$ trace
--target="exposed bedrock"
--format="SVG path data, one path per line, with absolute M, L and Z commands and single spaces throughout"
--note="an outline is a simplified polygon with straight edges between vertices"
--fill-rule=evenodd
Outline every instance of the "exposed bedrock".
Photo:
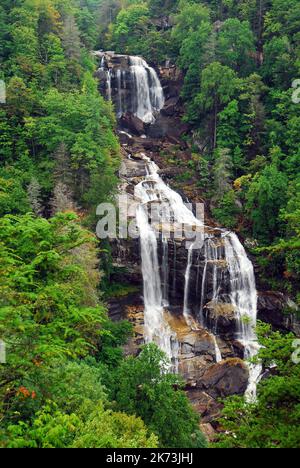
M 264 291 L 258 293 L 258 318 L 263 321 L 271 324 L 274 329 L 284 331 L 291 331 L 300 337 L 300 323 L 298 307 L 294 302 L 292 302 L 288 296 L 280 292 L 272 291 Z

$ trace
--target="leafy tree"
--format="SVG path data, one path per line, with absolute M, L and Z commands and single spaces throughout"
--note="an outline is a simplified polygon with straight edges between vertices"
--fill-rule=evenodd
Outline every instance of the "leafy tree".
M 1 182 L 0 187 L 0 216 L 3 216 L 7 214 L 24 214 L 31 210 L 30 204 L 26 188 L 25 186 L 26 180 L 22 180 L 22 174 L 14 169 L 7 170 L 0 172 L 0 178 Z
M 253 223 L 253 234 L 263 241 L 268 242 L 274 240 L 278 232 L 280 225 L 278 218 L 280 210 L 286 203 L 287 191 L 287 178 L 285 174 L 279 171 L 274 164 L 265 168 L 262 173 L 255 176 L 247 194 L 247 210 Z
M 233 69 L 246 77 L 254 68 L 255 45 L 255 39 L 248 22 L 241 22 L 235 18 L 230 18 L 224 22 L 219 33 L 217 43 L 217 55 L 221 63 Z
M 217 135 L 218 113 L 223 109 L 221 108 L 230 101 L 236 90 L 238 85 L 238 80 L 235 72 L 228 67 L 224 66 L 217 62 L 214 62 L 203 70 L 201 77 L 201 86 L 200 91 L 195 98 L 191 108 L 193 117 L 199 115 L 199 110 L 205 113 L 212 113 L 212 120 L 211 124 L 212 128 L 212 144 L 213 148 L 216 148 L 217 142 Z
M 167 364 L 165 356 L 154 344 L 144 347 L 138 359 L 129 358 L 121 364 L 112 377 L 112 398 L 116 400 L 117 408 L 129 414 L 135 414 L 141 417 L 148 427 L 158 436 L 161 447 L 182 447 L 186 448 L 205 447 L 205 440 L 199 429 L 198 417 L 194 412 L 186 396 L 182 390 L 182 381 L 177 376 L 161 371 Z
M 280 37 L 273 37 L 265 46 L 264 53 L 265 51 L 265 58 L 263 68 L 264 75 L 270 84 L 275 84 L 276 87 L 283 85 L 285 88 L 287 84 L 291 83 L 295 76 L 297 76 L 297 72 L 295 68 L 295 61 L 291 52 L 292 48 L 288 36 L 283 35 Z
M 179 48 L 181 43 L 186 39 L 189 34 L 194 32 L 198 29 L 202 22 L 209 23 L 210 21 L 210 12 L 208 8 L 204 5 L 196 2 L 182 1 L 180 4 L 179 11 L 175 18 L 175 26 L 172 32 L 172 36 L 178 45 Z
M 149 435 L 145 426 L 142 420 L 132 415 L 130 416 L 123 413 L 116 413 L 109 411 L 103 411 L 101 407 L 92 413 L 91 417 L 86 422 L 84 426 L 74 441 L 73 447 L 78 448 L 139 448 L 156 448 L 158 443 L 157 437 L 153 434 Z
M 149 9 L 145 3 L 137 3 L 129 6 L 127 9 L 122 9 L 118 15 L 115 23 L 113 27 L 111 40 L 117 50 L 123 53 L 134 54 L 139 54 L 139 47 L 141 40 L 145 35 L 147 33 L 149 17 Z
M 299 430 L 299 385 L 300 381 L 299 364 L 295 364 L 291 358 L 294 352 L 293 343 L 295 338 L 292 334 L 282 335 L 278 332 L 272 332 L 270 326 L 262 324 L 259 328 L 260 341 L 263 346 L 258 354 L 264 365 L 275 367 L 275 374 L 261 381 L 259 388 L 258 401 L 253 404 L 247 404 L 243 398 L 237 397 L 227 400 L 223 413 L 223 417 L 220 422 L 227 433 L 220 436 L 220 440 L 216 447 L 245 448 L 299 448 L 300 435 Z
M 57 409 L 55 404 L 49 404 L 36 414 L 36 416 L 31 425 L 21 422 L 17 425 L 13 425 L 9 426 L 9 432 L 10 442 L 7 444 L 8 448 L 157 448 L 157 438 L 153 435 L 148 435 L 147 429 L 142 421 L 135 417 L 120 413 L 115 413 L 109 410 L 105 410 L 102 403 L 99 402 L 90 414 L 90 407 L 84 405 L 79 413 L 66 414 Z

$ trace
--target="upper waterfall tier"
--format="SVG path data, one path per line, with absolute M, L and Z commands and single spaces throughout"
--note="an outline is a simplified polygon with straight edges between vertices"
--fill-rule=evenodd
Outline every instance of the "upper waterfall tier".
M 111 52 L 105 53 L 95 53 L 101 57 L 101 64 L 98 73 L 100 80 L 103 93 L 114 102 L 118 118 L 127 113 L 131 113 L 145 123 L 150 124 L 154 122 L 157 115 L 163 107 L 165 102 L 163 90 L 160 81 L 156 72 L 153 68 L 149 66 L 145 60 L 139 57 L 123 55 L 117 55 Z

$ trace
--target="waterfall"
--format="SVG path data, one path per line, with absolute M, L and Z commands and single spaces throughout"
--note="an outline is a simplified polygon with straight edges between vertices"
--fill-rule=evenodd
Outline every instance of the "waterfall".
M 101 59 L 100 71 L 101 69 L 106 75 L 106 96 L 108 100 L 111 100 L 112 98 L 112 74 L 111 70 L 107 67 L 106 59 L 104 55 L 103 55 Z
M 166 324 L 164 318 L 164 313 L 162 303 L 162 297 L 161 282 L 159 270 L 159 264 L 157 252 L 157 241 L 155 232 L 151 227 L 148 221 L 148 213 L 141 204 L 137 210 L 137 224 L 139 229 L 141 242 L 142 269 L 144 285 L 144 297 L 145 311 L 144 315 L 145 337 L 147 342 L 155 341 L 166 353 L 170 358 L 172 357 L 171 348 L 171 333 Z
M 169 265 L 168 244 L 168 240 L 164 235 L 162 238 L 163 249 L 162 262 L 162 271 L 163 279 L 162 277 L 163 287 L 163 303 L 164 307 L 168 307 L 169 305 Z
M 200 329 L 193 317 L 191 286 L 194 282 L 195 259 L 194 250 L 198 252 L 197 269 L 197 284 L 192 296 L 196 296 L 198 321 L 202 327 L 209 326 L 205 322 L 205 311 L 209 301 L 213 307 L 230 304 L 235 312 L 237 326 L 236 337 L 244 346 L 244 357 L 248 360 L 257 355 L 259 348 L 255 331 L 257 312 L 257 294 L 253 266 L 237 236 L 233 233 L 218 229 L 211 229 L 204 233 L 204 225 L 184 203 L 182 197 L 165 183 L 159 175 L 159 167 L 145 155 L 139 153 L 139 157 L 145 162 L 146 176 L 135 187 L 134 195 L 137 202 L 136 219 L 140 236 L 141 258 L 143 279 L 144 311 L 144 333 L 146 342 L 156 342 L 172 361 L 173 369 L 177 369 L 178 361 L 179 345 L 176 334 L 172 331 L 168 321 L 167 311 L 170 291 L 176 293 L 177 280 L 176 275 L 177 258 L 175 236 L 174 232 L 173 285 L 169 287 L 170 275 L 170 237 L 167 232 L 176 231 L 178 226 L 192 228 L 192 233 L 200 231 L 205 245 L 195 245 L 195 240 L 189 242 L 185 274 L 183 314 L 188 325 L 195 330 Z M 109 68 L 105 60 L 102 65 L 107 74 L 107 95 L 115 100 L 118 117 L 129 111 L 146 123 L 153 123 L 157 114 L 164 105 L 164 94 L 156 72 L 141 57 L 127 57 L 129 70 L 126 66 L 117 70 Z M 254 401 L 256 394 L 256 387 L 261 375 L 262 365 L 249 363 L 250 376 L 246 396 L 249 401 Z M 214 329 L 212 329 L 216 363 L 222 361 L 222 355 L 217 341 L 218 325 L 218 313 L 216 312 Z M 125 90 L 129 91 L 130 103 L 124 97 Z M 188 241 L 188 235 L 179 237 Z M 153 208 L 156 204 L 158 207 L 154 213 Z M 157 241 L 161 238 L 161 244 Z
M 153 201 L 162 207 L 159 211 L 155 213 L 159 218 L 159 226 L 170 226 L 170 222 L 182 223 L 186 223 L 191 226 L 203 226 L 202 222 L 197 219 L 189 209 L 185 205 L 181 196 L 166 185 L 159 175 L 159 167 L 145 155 L 141 155 L 146 164 L 146 170 L 147 174 L 144 180 L 135 186 L 135 198 L 139 200 L 140 204 L 137 209 L 136 217 L 140 235 L 143 281 L 144 286 L 145 322 L 145 333 L 146 341 L 155 341 L 166 353 L 175 362 L 177 357 L 175 354 L 178 350 L 178 344 L 174 335 L 166 322 L 164 315 L 164 304 L 168 303 L 168 290 L 163 291 L 163 282 L 160 273 L 158 257 L 158 249 L 157 234 L 149 221 L 149 216 L 148 209 L 153 208 Z M 169 276 L 169 272 L 168 265 L 164 264 L 162 267 L 162 273 L 164 284 Z M 163 240 L 163 257 L 167 263 L 168 252 L 167 242 Z M 189 251 L 192 260 L 192 245 Z
M 134 94 L 136 102 L 134 106 L 133 113 L 145 123 L 153 123 L 155 119 L 155 113 L 160 111 L 164 104 L 164 96 L 161 84 L 156 72 L 140 57 L 129 57 L 130 71 L 134 85 Z
M 221 362 L 222 360 L 222 356 L 217 340 L 216 336 L 213 333 L 212 335 L 214 343 L 215 351 L 215 358 L 217 363 Z
M 117 85 L 117 89 L 118 93 L 117 94 L 118 98 L 117 107 L 117 117 L 120 118 L 123 114 L 123 107 L 122 88 L 122 73 L 120 69 L 118 69 L 116 75 Z
M 140 233 L 145 310 L 145 333 L 146 341 L 155 341 L 167 354 L 171 359 L 176 360 L 174 353 L 176 339 L 164 317 L 164 307 L 167 307 L 169 290 L 165 288 L 169 278 L 168 257 L 168 243 L 165 237 L 161 237 L 163 249 L 161 272 L 158 257 L 158 233 L 149 221 L 148 208 L 152 207 L 154 201 L 164 207 L 155 214 L 159 216 L 158 226 L 168 225 L 172 222 L 203 228 L 203 223 L 195 217 L 191 210 L 185 205 L 181 196 L 166 185 L 159 175 L 159 167 L 146 156 L 142 155 L 146 163 L 147 177 L 135 187 L 135 198 L 139 200 L 140 204 L 137 210 L 137 222 Z M 203 313 L 205 302 L 209 267 L 212 271 L 212 302 L 216 304 L 228 301 L 228 297 L 221 292 L 226 272 L 229 277 L 230 288 L 229 299 L 236 313 L 237 325 L 237 337 L 243 344 L 245 351 L 245 359 L 253 358 L 257 353 L 259 348 L 255 331 L 257 311 L 257 293 L 253 266 L 237 236 L 233 233 L 223 231 L 219 240 L 210 236 L 206 237 L 203 250 L 205 259 L 201 288 L 200 323 L 204 325 Z M 188 249 L 185 279 L 183 315 L 190 326 L 195 324 L 189 308 L 191 272 L 193 261 L 194 243 Z M 249 364 L 250 376 L 246 396 L 249 401 L 254 401 L 256 393 L 256 387 L 262 371 L 260 364 Z M 223 360 L 217 341 L 214 335 L 215 354 L 217 363 Z M 218 333 L 215 327 L 214 334 Z
M 185 279 L 184 300 L 183 314 L 187 324 L 190 325 L 191 323 L 191 317 L 189 305 L 189 301 L 190 281 L 190 276 L 193 258 L 193 245 L 189 248 L 188 252 L 187 269 L 186 267 Z
M 226 261 L 227 261 L 230 278 L 230 299 L 235 308 L 238 323 L 237 338 L 241 341 L 244 346 L 245 352 L 245 359 L 250 359 L 257 355 L 259 348 L 255 329 L 257 318 L 257 294 L 254 270 L 252 263 L 247 256 L 244 248 L 235 233 L 229 233 L 224 236 Z M 260 363 L 256 364 L 249 363 L 249 368 L 250 374 L 248 387 L 246 392 L 246 396 L 249 401 L 255 400 L 256 394 L 256 386 L 261 375 L 262 367 Z
M 158 245 L 156 233 L 149 221 L 148 205 L 149 207 L 152 201 L 159 200 L 159 195 L 155 188 L 155 184 L 159 179 L 157 166 L 144 155 L 148 175 L 142 182 L 135 187 L 135 197 L 139 199 L 141 203 L 137 208 L 136 219 L 140 235 L 140 239 L 144 290 L 144 304 L 145 308 L 144 313 L 145 339 L 148 342 L 156 342 L 161 349 L 165 352 L 174 365 L 177 361 L 178 345 L 175 334 L 171 330 L 165 319 L 164 312 L 164 306 L 161 277 L 158 256 Z M 166 282 L 168 274 L 167 268 L 164 271 Z M 167 251 L 165 245 L 165 256 Z M 167 303 L 167 296 L 164 299 Z
M 221 242 L 213 238 L 207 237 L 204 243 L 204 254 L 205 262 L 203 271 L 201 293 L 201 298 L 199 314 L 199 321 L 203 326 L 205 323 L 204 312 L 204 308 L 206 296 L 208 270 L 212 268 L 212 296 L 211 303 L 217 304 L 219 301 L 220 290 L 224 279 L 222 274 L 219 272 L 221 263 L 224 258 L 222 249 L 222 245 L 217 244 Z
M 111 60 L 115 55 L 108 53 L 101 57 L 100 69 L 105 73 L 106 98 L 115 102 L 117 117 L 120 118 L 128 112 L 134 115 L 147 124 L 154 123 L 156 116 L 164 106 L 165 100 L 162 87 L 156 71 L 148 65 L 146 61 L 139 57 L 131 56 L 117 56 L 122 59 L 122 63 L 118 69 Z
M 107 96 L 108 100 L 111 100 L 112 98 L 112 75 L 110 70 L 108 70 L 107 73 Z

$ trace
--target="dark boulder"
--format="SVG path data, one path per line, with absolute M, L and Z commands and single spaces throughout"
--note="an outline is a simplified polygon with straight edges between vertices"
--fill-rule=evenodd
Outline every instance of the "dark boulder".
M 144 134 L 145 133 L 145 129 L 144 122 L 137 117 L 132 114 L 128 113 L 126 113 L 121 117 L 120 121 L 120 125 L 124 128 L 133 133 L 136 135 L 140 136 Z
M 187 392 L 190 400 L 194 408 L 198 414 L 200 414 L 202 423 L 209 423 L 214 421 L 220 417 L 221 413 L 222 405 L 214 399 L 207 393 L 203 391 L 199 391 L 198 389 L 188 389 Z
M 296 317 L 297 307 L 286 295 L 280 292 L 270 291 L 266 291 L 258 293 L 258 319 L 270 324 L 271 324 L 274 329 L 284 331 L 291 331 L 300 336 L 300 320 Z
M 173 116 L 178 110 L 179 98 L 175 96 L 171 98 L 166 101 L 164 107 L 161 112 L 163 115 L 168 116 Z
M 241 360 L 237 358 L 225 360 L 208 368 L 198 383 L 198 387 L 206 391 L 211 396 L 214 398 L 231 396 L 232 395 L 240 395 L 244 394 L 247 388 L 249 376 L 249 371 L 247 365 Z

